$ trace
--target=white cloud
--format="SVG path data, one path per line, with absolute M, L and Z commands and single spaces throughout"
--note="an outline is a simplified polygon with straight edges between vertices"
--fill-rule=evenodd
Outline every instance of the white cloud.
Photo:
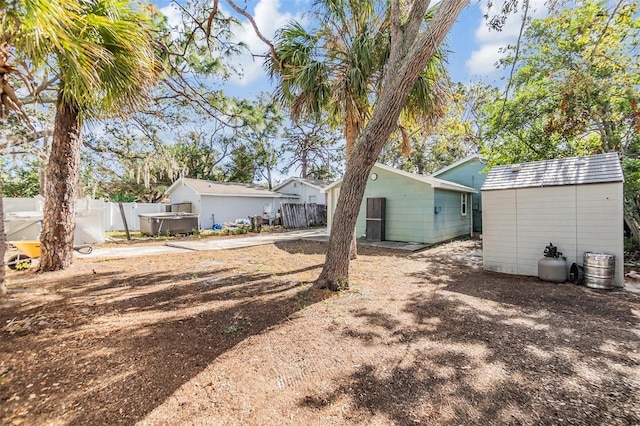
M 237 56 L 232 59 L 234 65 L 242 74 L 241 76 L 233 75 L 228 82 L 240 86 L 247 86 L 258 80 L 267 78 L 263 68 L 264 59 L 263 55 L 268 52 L 268 46 L 258 38 L 251 24 L 247 19 L 232 12 L 224 3 L 220 3 L 221 11 L 228 16 L 236 16 L 243 27 L 235 27 L 233 42 L 238 43 L 242 42 L 246 45 L 248 50 L 244 50 Z M 305 21 L 301 13 L 295 13 L 284 11 L 280 0 L 255 0 L 248 3 L 255 3 L 253 10 L 246 5 L 247 11 L 252 14 L 254 20 L 261 34 L 269 40 L 272 40 L 276 30 L 289 21 L 294 20 L 304 23 Z M 173 2 L 158 10 L 167 17 L 168 23 L 177 38 L 182 23 L 181 12 Z M 299 0 L 293 1 L 285 0 L 286 8 L 293 10 L 305 10 L 309 8 L 308 0 Z
M 504 45 L 499 43 L 497 44 L 484 44 L 478 49 L 472 52 L 471 55 L 465 64 L 471 74 L 479 76 L 488 76 L 492 74 L 496 71 L 495 63 L 505 55 L 498 50 Z
M 498 72 L 495 63 L 500 59 L 504 57 L 505 53 L 500 53 L 500 49 L 517 42 L 523 19 L 522 12 L 519 11 L 508 16 L 502 31 L 491 30 L 487 25 L 487 21 L 483 18 L 474 33 L 475 40 L 479 45 L 471 54 L 465 65 L 469 72 L 476 75 L 483 75 L 488 76 Z M 531 0 L 528 13 L 528 17 L 535 18 L 543 17 L 547 14 L 547 10 L 544 4 L 544 0 Z M 502 7 L 504 0 L 493 5 L 490 11 L 485 1 L 481 5 L 482 14 L 495 15 Z
M 172 3 L 164 7 L 159 9 L 160 12 L 167 17 L 168 25 L 172 28 L 178 27 L 181 22 L 180 12 L 177 7 Z
M 234 41 L 245 43 L 250 51 L 243 53 L 235 59 L 238 69 L 243 72 L 243 76 L 239 77 L 232 77 L 231 82 L 242 86 L 246 86 L 259 79 L 266 77 L 263 67 L 264 57 L 252 55 L 264 55 L 268 50 L 268 46 L 258 38 L 251 24 L 248 20 L 241 18 L 243 30 L 239 30 Z M 293 20 L 303 22 L 303 16 L 298 13 L 294 14 L 281 11 L 281 4 L 280 0 L 259 0 L 253 11 L 253 17 L 262 35 L 271 41 L 277 29 L 281 27 L 287 22 Z

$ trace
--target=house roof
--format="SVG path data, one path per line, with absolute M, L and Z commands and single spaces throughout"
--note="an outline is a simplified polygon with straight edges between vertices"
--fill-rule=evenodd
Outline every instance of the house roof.
M 428 175 L 432 177 L 436 177 L 446 172 L 466 163 L 473 161 L 482 161 L 480 154 L 472 154 L 452 164 L 438 170 L 430 175 Z
M 375 163 L 374 168 L 376 168 L 403 176 L 424 183 L 431 185 L 434 188 L 444 189 L 458 192 L 473 193 L 477 193 L 477 190 L 466 186 L 451 182 L 441 179 L 425 175 L 421 175 L 407 172 L 379 163 Z M 342 183 L 342 179 L 341 179 L 323 188 L 323 192 L 326 192 L 330 189 Z
M 165 192 L 167 195 L 174 191 L 180 185 L 186 185 L 190 187 L 195 191 L 201 195 L 220 196 L 262 197 L 282 197 L 283 195 L 277 192 L 271 191 L 257 185 L 231 182 L 218 182 L 187 178 L 180 178 L 173 183 Z
M 623 182 L 623 175 L 618 154 L 614 152 L 583 157 L 575 157 L 492 167 L 481 189 L 481 191 L 531 187 L 537 187 L 617 182 Z
M 279 191 L 281 188 L 294 181 L 302 183 L 312 187 L 316 189 L 321 190 L 332 183 L 332 181 L 328 181 L 324 180 L 297 177 L 293 177 L 288 179 L 274 188 L 274 191 Z

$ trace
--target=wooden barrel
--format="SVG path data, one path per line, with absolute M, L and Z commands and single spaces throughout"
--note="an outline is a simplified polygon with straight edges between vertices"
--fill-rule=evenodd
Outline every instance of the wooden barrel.
M 614 288 L 615 262 L 615 255 L 597 252 L 585 252 L 583 265 L 584 267 L 584 276 L 585 284 L 587 287 L 599 289 L 610 289 Z

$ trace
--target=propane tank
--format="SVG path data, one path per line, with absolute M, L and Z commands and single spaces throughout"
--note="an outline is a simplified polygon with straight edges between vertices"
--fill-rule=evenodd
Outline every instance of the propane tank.
M 544 257 L 538 261 L 538 276 L 542 281 L 558 282 L 562 282 L 566 281 L 567 277 L 566 261 L 562 257 L 562 252 L 559 252 L 557 247 L 551 243 L 545 247 L 544 253 Z

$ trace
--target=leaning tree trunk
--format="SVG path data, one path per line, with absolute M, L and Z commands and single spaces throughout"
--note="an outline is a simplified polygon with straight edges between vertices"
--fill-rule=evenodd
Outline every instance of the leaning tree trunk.
M 73 241 L 77 200 L 77 188 L 79 180 L 79 170 L 82 126 L 77 105 L 62 102 L 62 90 L 58 96 L 53 139 L 46 175 L 44 208 L 43 215 L 43 227 L 40 238 L 41 242 L 41 254 L 39 270 L 44 272 L 65 269 L 71 265 L 73 260 Z
M 345 138 L 346 142 L 345 153 L 345 160 L 348 162 L 356 142 L 358 134 L 358 127 L 354 111 L 347 105 L 345 117 Z M 357 258 L 357 241 L 356 228 L 354 223 L 349 252 L 349 257 L 351 261 Z
M 0 297 L 5 295 L 7 291 L 6 287 L 5 276 L 5 264 L 4 259 L 6 247 L 6 238 L 4 224 L 4 215 L 2 193 L 3 193 L 2 186 L 2 182 L 0 179 Z
M 324 267 L 316 283 L 318 287 L 338 291 L 349 287 L 349 248 L 358 213 L 363 197 L 368 176 L 383 147 L 388 140 L 406 103 L 410 91 L 419 75 L 444 39 L 459 14 L 467 5 L 470 0 L 442 0 L 427 28 L 420 31 L 429 1 L 414 1 L 409 21 L 401 25 L 399 3 L 392 3 L 392 32 L 389 62 L 385 74 L 385 83 L 371 118 L 358 139 L 348 161 L 337 204 Z

